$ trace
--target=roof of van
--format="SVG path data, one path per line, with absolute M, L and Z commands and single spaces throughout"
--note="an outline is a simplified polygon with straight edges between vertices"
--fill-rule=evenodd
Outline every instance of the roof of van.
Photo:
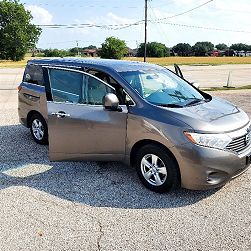
M 155 69 L 159 68 L 161 67 L 153 64 L 151 64 L 142 62 L 132 61 L 121 60 L 109 59 L 103 59 L 83 58 L 85 59 L 79 58 L 54 58 L 52 59 L 33 59 L 28 61 L 28 64 L 52 65 L 58 66 L 77 67 L 89 67 L 93 66 L 112 69 L 119 72 L 122 71 L 128 71 L 139 69 L 150 69 L 148 68 Z

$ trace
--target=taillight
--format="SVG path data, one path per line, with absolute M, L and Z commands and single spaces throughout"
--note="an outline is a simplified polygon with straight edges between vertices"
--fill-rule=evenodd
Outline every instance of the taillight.
M 17 88 L 18 91 L 21 91 L 22 87 L 20 84 Z

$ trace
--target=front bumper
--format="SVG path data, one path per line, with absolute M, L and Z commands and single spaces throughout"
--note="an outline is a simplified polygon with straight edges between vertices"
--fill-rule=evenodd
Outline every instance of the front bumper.
M 232 179 L 238 176 L 247 170 L 251 165 L 251 145 L 244 150 L 241 154 L 237 154 L 229 151 L 220 150 L 196 145 L 189 143 L 179 147 L 178 151 L 180 155 L 178 162 L 180 168 L 181 176 L 181 183 L 182 187 L 189 189 L 196 190 L 202 190 L 220 187 L 222 186 Z

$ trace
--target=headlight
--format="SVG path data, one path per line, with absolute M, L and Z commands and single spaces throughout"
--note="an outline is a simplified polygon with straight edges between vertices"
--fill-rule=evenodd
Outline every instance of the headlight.
M 203 134 L 187 132 L 184 132 L 185 135 L 192 143 L 207 147 L 215 148 L 220 149 L 224 149 L 232 140 L 228 135 L 224 134 Z

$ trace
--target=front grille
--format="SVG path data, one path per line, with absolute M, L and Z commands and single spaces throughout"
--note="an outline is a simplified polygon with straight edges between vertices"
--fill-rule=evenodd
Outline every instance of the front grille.
M 237 153 L 238 153 L 246 149 L 251 143 L 251 132 L 248 133 L 244 135 L 234 139 L 230 142 L 226 148 L 228 150 L 233 151 Z

